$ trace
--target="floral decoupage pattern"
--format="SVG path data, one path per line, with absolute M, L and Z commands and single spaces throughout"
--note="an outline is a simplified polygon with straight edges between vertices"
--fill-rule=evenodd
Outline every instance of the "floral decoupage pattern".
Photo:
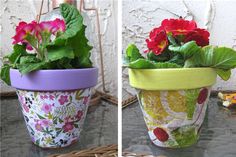
M 37 145 L 41 147 L 64 147 L 69 145 L 73 143 L 79 139 L 79 135 L 82 129 L 87 110 L 90 97 L 90 90 L 89 88 L 83 89 L 72 91 L 43 92 L 31 91 L 17 90 L 18 97 L 22 108 L 22 110 L 27 127 L 33 142 Z
M 211 87 L 205 87 L 203 88 L 183 90 L 161 91 L 138 90 L 138 95 L 140 104 L 148 130 L 150 138 L 155 145 L 162 147 L 186 147 L 191 145 L 197 142 L 199 135 L 200 128 L 203 122 L 205 114 L 207 107 L 207 103 L 210 93 Z

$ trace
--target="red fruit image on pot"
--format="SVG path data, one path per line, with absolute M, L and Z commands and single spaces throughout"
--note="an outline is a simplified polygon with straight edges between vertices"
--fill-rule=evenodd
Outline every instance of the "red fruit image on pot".
M 160 128 L 159 129 L 158 127 L 154 129 L 153 132 L 156 137 L 159 141 L 164 142 L 168 140 L 169 136 L 168 134 L 164 129 Z
M 204 103 L 208 96 L 208 89 L 207 88 L 203 88 L 200 92 L 197 100 L 198 104 L 200 104 Z

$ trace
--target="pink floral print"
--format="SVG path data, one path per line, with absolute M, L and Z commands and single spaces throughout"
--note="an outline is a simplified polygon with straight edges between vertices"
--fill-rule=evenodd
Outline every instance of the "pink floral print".
M 74 127 L 73 122 L 66 122 L 64 126 L 63 124 L 63 128 L 64 132 L 69 132 L 69 131 L 74 129 Z
M 45 119 L 41 120 L 39 122 L 42 126 L 47 127 L 52 124 L 51 123 L 49 120 Z
M 68 96 L 67 95 L 65 96 L 61 95 L 59 100 L 58 100 L 61 106 L 62 105 L 63 105 L 68 102 Z
M 87 103 L 89 99 L 89 95 L 88 97 L 84 97 L 83 103 L 86 104 L 87 104 Z
M 43 104 L 41 109 L 47 114 L 52 111 L 52 105 L 48 104 L 44 103 L 46 104 Z
M 25 121 L 32 140 L 35 144 L 41 147 L 64 147 L 70 145 L 73 141 L 78 141 L 79 135 L 80 130 L 81 132 L 82 125 L 84 121 L 88 105 L 90 94 L 90 89 L 77 90 L 73 91 L 47 92 L 40 92 L 26 91 L 18 90 L 17 92 L 24 116 Z M 76 93 L 80 92 L 81 100 L 76 99 Z
M 41 124 L 40 123 L 36 123 L 35 125 L 35 129 L 39 131 L 42 131 L 43 128 Z
M 24 98 L 21 96 L 19 96 L 19 99 L 20 103 L 24 103 Z
M 24 110 L 24 111 L 28 113 L 29 111 L 29 107 L 24 103 L 23 102 L 22 106 Z
M 48 99 L 48 96 L 46 95 L 40 95 L 40 98 L 44 100 L 44 99 Z
M 79 121 L 81 119 L 83 115 L 83 111 L 79 110 L 77 113 L 76 117 Z
M 49 95 L 49 98 L 50 100 L 54 100 L 55 96 L 51 95 Z

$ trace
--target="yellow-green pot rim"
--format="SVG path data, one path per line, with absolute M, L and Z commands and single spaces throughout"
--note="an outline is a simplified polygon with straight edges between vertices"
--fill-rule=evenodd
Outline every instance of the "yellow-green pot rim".
M 205 87 L 214 85 L 215 84 L 217 75 L 215 70 L 212 68 L 171 68 L 169 69 L 129 69 L 129 77 L 130 85 L 135 88 L 146 90 L 171 90 L 190 89 Z

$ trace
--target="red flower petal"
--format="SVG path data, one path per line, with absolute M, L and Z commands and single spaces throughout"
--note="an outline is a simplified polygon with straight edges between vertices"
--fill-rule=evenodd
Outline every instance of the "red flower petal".
M 156 37 L 156 35 L 163 31 L 164 31 L 163 27 L 161 26 L 157 28 L 155 28 L 150 32 L 149 37 L 151 39 Z
M 165 130 L 161 128 L 158 128 L 158 127 L 154 129 L 153 132 L 156 137 L 159 141 L 164 142 L 168 140 L 169 136 Z
M 197 28 L 197 23 L 196 25 L 195 21 L 191 21 L 185 20 L 181 18 L 179 19 L 167 19 L 163 20 L 161 26 L 165 29 L 167 33 L 172 32 L 174 36 L 179 35 L 184 35 L 188 33 L 188 32 L 193 30 Z
M 189 41 L 196 41 L 196 44 L 203 47 L 204 46 L 209 45 L 209 38 L 210 34 L 207 30 L 203 29 L 196 29 L 192 31 L 187 34 L 184 40 L 185 43 Z
M 200 92 L 197 100 L 198 104 L 200 104 L 204 103 L 208 96 L 208 89 L 207 88 L 203 88 Z
M 157 55 L 161 54 L 166 47 L 167 47 L 168 43 L 167 35 L 166 35 L 165 31 L 158 32 L 160 31 L 154 30 L 154 31 L 150 33 L 151 38 L 150 39 L 146 39 L 147 46 L 149 50 L 148 52 L 151 51 L 155 54 Z M 145 52 L 147 52 L 146 50 Z

